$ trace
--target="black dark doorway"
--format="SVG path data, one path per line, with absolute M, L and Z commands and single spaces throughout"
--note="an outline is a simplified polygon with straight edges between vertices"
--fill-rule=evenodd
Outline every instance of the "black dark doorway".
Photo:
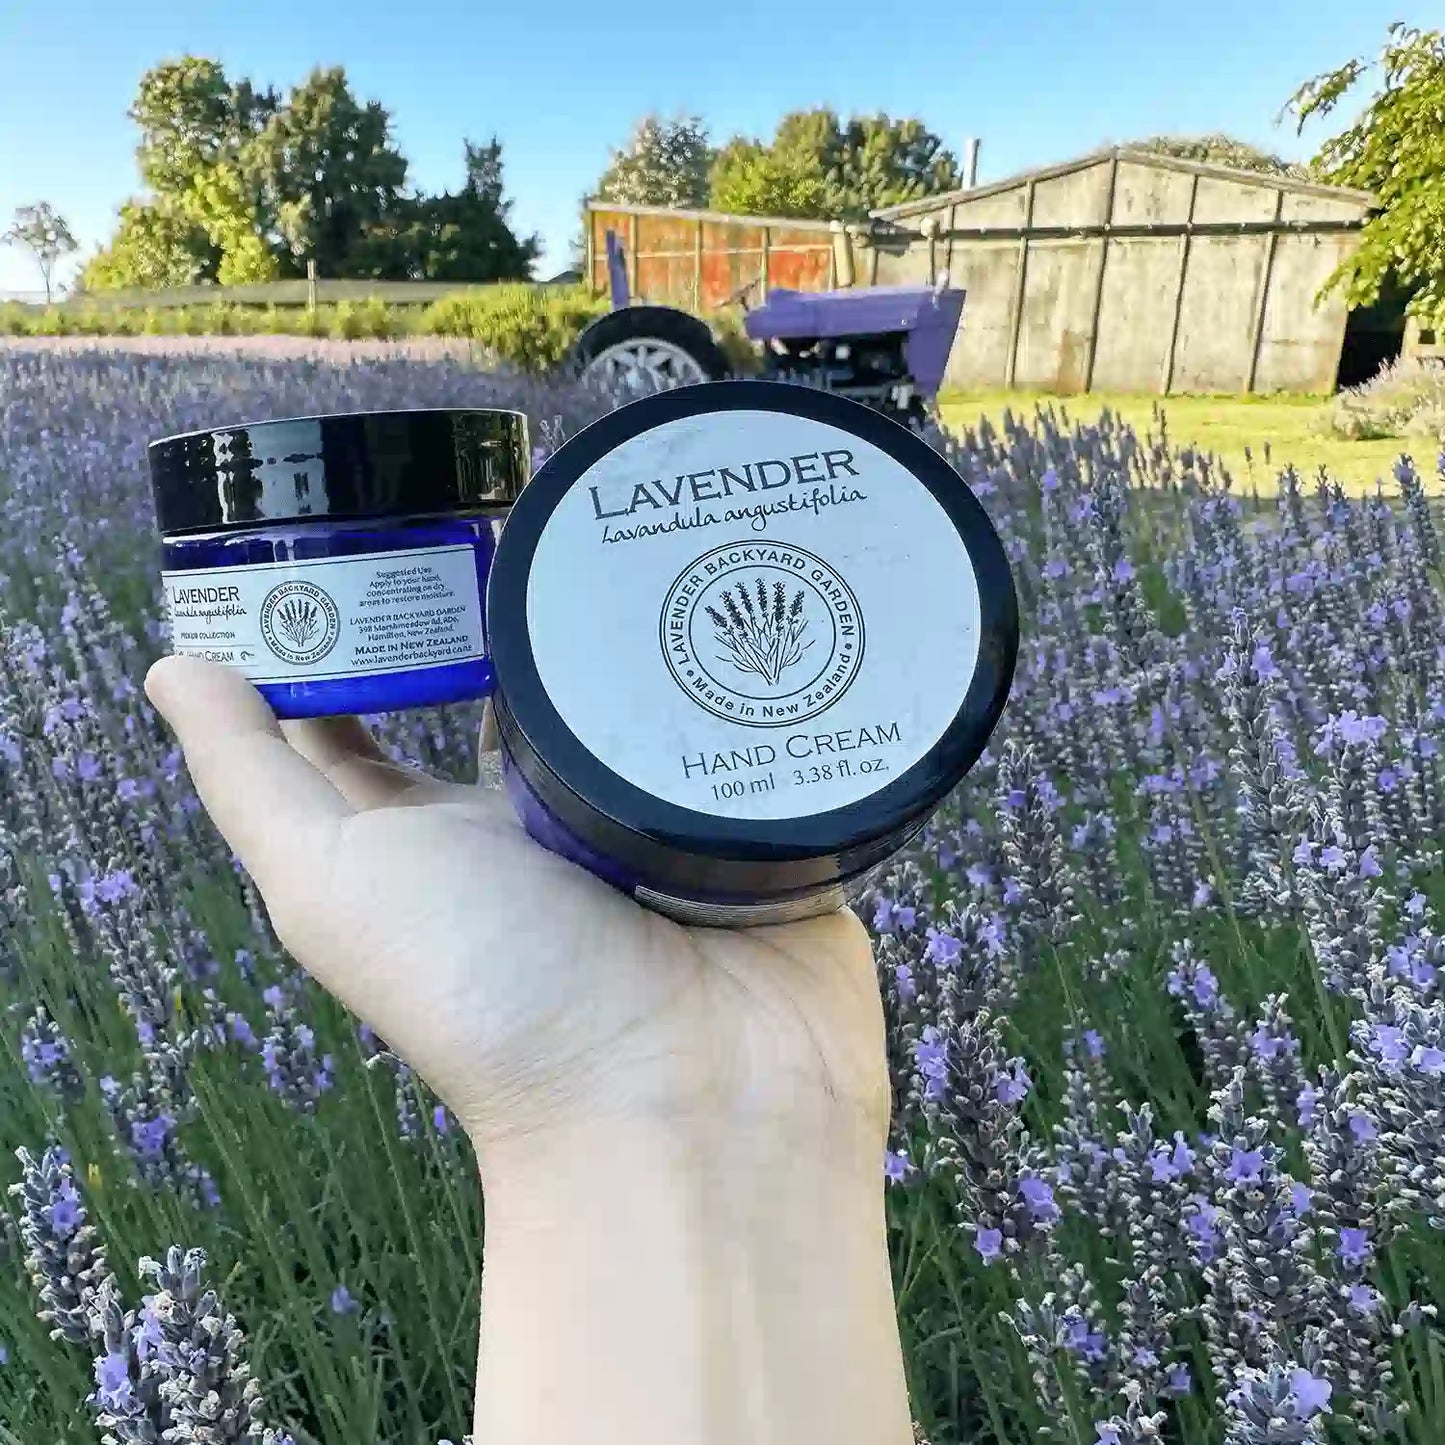
M 1372 306 L 1352 309 L 1348 316 L 1336 382 L 1337 388 L 1353 387 L 1368 381 L 1384 366 L 1396 360 L 1401 355 L 1405 326 L 1405 306 L 1409 298 L 1408 293 L 1389 290 Z

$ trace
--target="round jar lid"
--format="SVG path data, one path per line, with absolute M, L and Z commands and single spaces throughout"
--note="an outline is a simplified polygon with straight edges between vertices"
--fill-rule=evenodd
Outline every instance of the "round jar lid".
M 527 420 L 521 412 L 489 409 L 425 409 L 335 414 L 257 421 L 177 435 L 150 442 L 148 454 L 157 515 L 163 535 L 210 531 L 303 520 L 392 518 L 435 515 L 511 504 L 526 484 L 530 463 Z
M 1018 648 L 1018 612 L 1012 576 L 998 535 L 961 476 L 920 437 L 866 407 L 819 390 L 776 382 L 732 381 L 670 390 L 623 407 L 577 434 L 542 466 L 509 515 L 489 579 L 487 611 L 503 738 L 516 766 L 548 809 L 580 838 L 633 871 L 645 886 L 718 896 L 782 895 L 860 873 L 915 834 L 984 748 L 1006 702 Z

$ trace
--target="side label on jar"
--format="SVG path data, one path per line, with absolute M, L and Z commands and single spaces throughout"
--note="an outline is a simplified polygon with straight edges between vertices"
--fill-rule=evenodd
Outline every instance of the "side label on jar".
M 258 684 L 326 680 L 431 667 L 483 658 L 486 648 L 475 551 L 468 544 L 425 549 L 162 573 L 166 607 L 172 631 L 172 651 L 231 666 Z
M 830 811 L 881 790 L 923 758 L 956 719 L 977 668 L 982 636 L 978 584 L 966 542 L 939 503 L 910 470 L 860 435 L 798 415 L 742 410 L 701 414 L 668 422 L 620 444 L 575 481 L 546 522 L 531 562 L 526 619 L 539 676 L 562 720 L 600 762 L 637 787 L 690 810 L 733 818 L 776 819 Z

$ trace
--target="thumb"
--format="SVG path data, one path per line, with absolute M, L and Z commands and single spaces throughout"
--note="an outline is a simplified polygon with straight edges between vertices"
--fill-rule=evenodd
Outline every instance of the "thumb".
M 288 744 L 271 709 L 249 681 L 231 669 L 182 655 L 159 661 L 146 676 L 146 693 L 176 734 L 199 797 L 208 814 L 254 880 L 274 915 L 284 896 L 306 896 L 326 873 L 338 831 L 355 810 L 327 778 Z

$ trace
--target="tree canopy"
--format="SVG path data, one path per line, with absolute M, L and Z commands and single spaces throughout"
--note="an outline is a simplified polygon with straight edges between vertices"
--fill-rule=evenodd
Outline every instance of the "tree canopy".
M 65 219 L 47 202 L 42 201 L 35 204 L 17 207 L 10 226 L 0 237 L 5 243 L 18 246 L 31 252 L 41 273 L 47 302 L 52 300 L 54 270 L 60 259 L 76 251 L 78 246 Z
M 856 116 L 844 121 L 830 108 L 792 112 L 782 119 L 771 143 L 737 136 L 720 150 L 712 172 L 712 205 L 721 210 L 771 215 L 863 219 L 873 210 L 959 187 L 962 180 L 958 158 L 918 119 L 895 119 L 885 114 Z
M 706 126 L 696 116 L 682 116 L 669 120 L 650 113 L 637 122 L 625 146 L 614 151 L 595 191 L 598 199 L 620 203 L 657 205 L 684 208 L 701 208 L 709 202 L 709 171 L 714 157 Z
M 1170 156 L 1181 159 L 1303 180 L 1311 179 L 1311 169 L 1306 165 L 1288 160 L 1248 143 L 1221 133 L 1213 133 L 1200 136 L 1175 136 L 1161 135 L 1130 143 L 1132 148 Z
M 738 135 L 715 150 L 703 122 L 690 115 L 667 121 L 651 114 L 638 121 L 627 144 L 614 153 L 594 192 L 597 200 L 688 208 L 705 207 L 742 214 L 863 219 L 871 210 L 960 185 L 959 161 L 921 121 L 878 115 L 841 119 L 833 109 L 819 108 L 784 115 L 770 141 Z
M 85 268 L 82 282 L 89 290 L 120 286 L 156 287 L 210 281 L 233 285 L 301 274 L 312 260 L 322 276 L 485 281 L 525 277 L 540 244 L 512 233 L 502 192 L 500 144 L 465 145 L 466 179 L 461 191 L 430 196 L 407 190 L 407 163 L 393 141 L 391 119 L 381 103 L 357 99 L 342 67 L 318 68 L 285 96 L 228 78 L 217 60 L 189 56 L 154 67 L 143 77 L 129 115 L 141 131 L 136 160 L 147 192 L 122 206 L 116 234 Z
M 394 219 L 371 224 L 354 253 L 351 275 L 455 281 L 526 276 L 541 247 L 536 237 L 519 239 L 509 225 L 511 202 L 504 197 L 501 143 L 494 137 L 485 146 L 464 140 L 465 181 L 459 192 L 417 196 L 400 201 Z
M 1445 325 L 1445 32 L 1420 30 L 1397 23 L 1390 26 L 1378 63 L 1378 86 L 1353 124 L 1323 143 L 1312 167 L 1324 181 L 1373 191 L 1381 207 L 1364 228 L 1360 248 L 1331 276 L 1329 285 L 1342 286 L 1351 305 L 1372 306 L 1384 293 L 1398 288 L 1411 296 L 1407 309 L 1435 327 Z M 1355 96 L 1375 66 L 1365 59 L 1355 59 L 1302 85 L 1287 105 L 1301 131 L 1310 120 L 1330 117 L 1347 98 Z

